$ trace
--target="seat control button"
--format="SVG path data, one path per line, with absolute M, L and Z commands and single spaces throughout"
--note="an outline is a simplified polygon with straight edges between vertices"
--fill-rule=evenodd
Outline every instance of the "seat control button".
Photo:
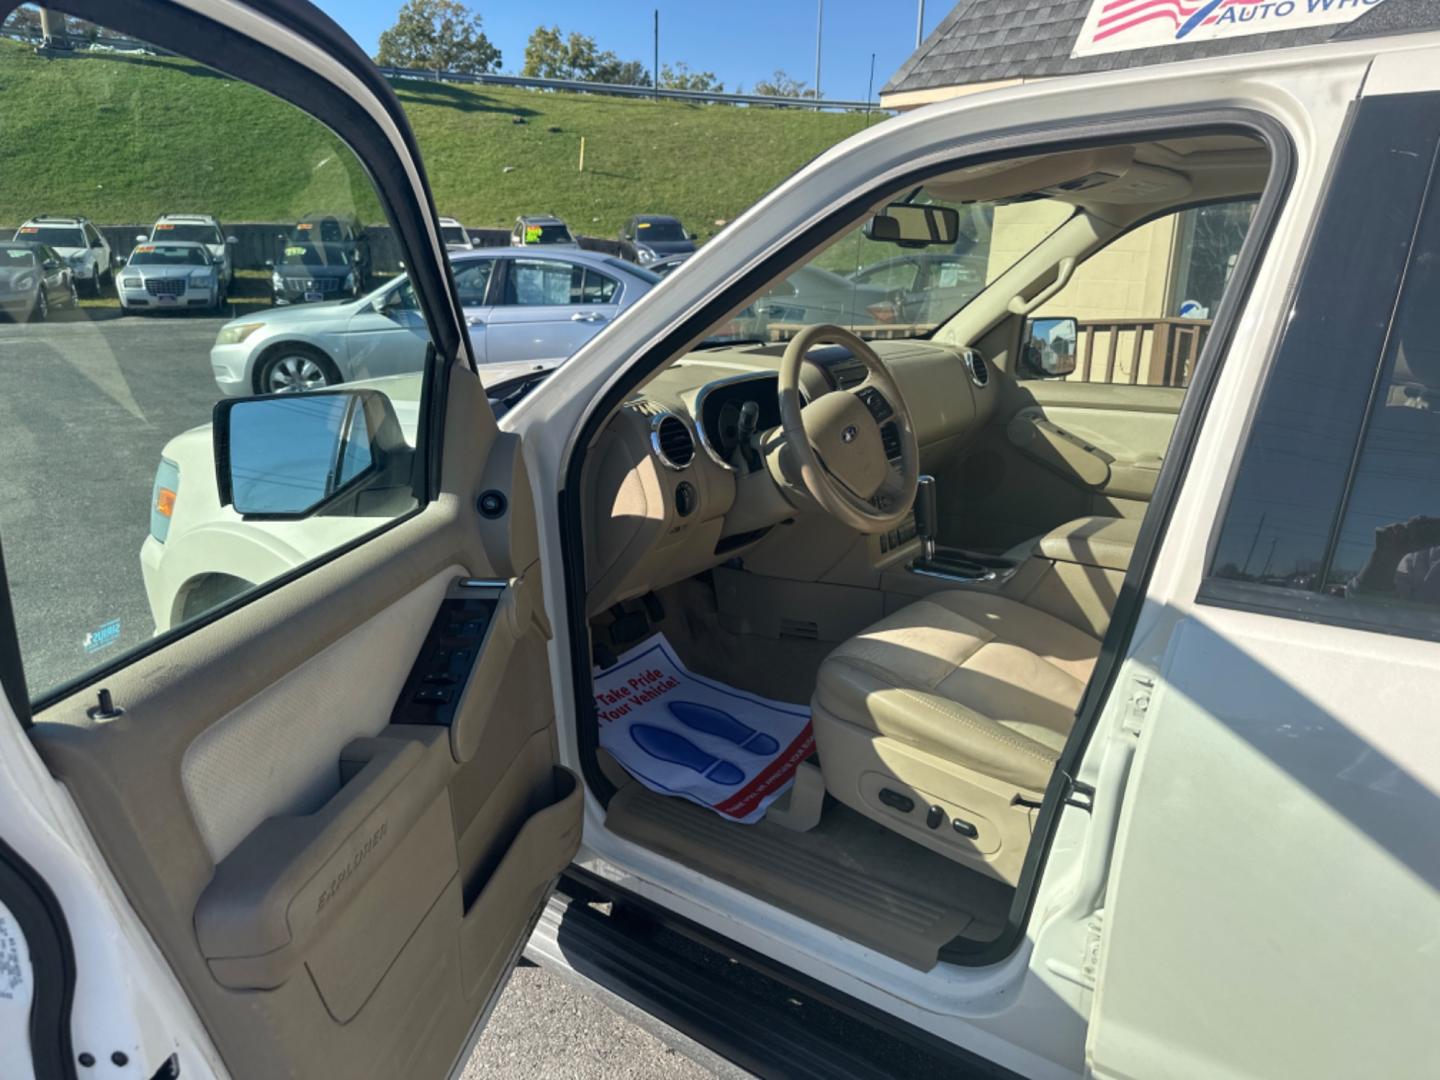
M 978 836 L 978 828 L 973 824 L 958 818 L 953 820 L 952 827 L 956 833 L 970 839 L 976 839 Z
M 938 805 L 933 805 L 929 807 L 926 818 L 926 826 L 932 829 L 937 829 L 945 822 L 945 813 L 942 807 Z
M 888 788 L 881 788 L 878 797 L 882 803 L 902 813 L 908 814 L 915 808 L 914 800 L 907 796 Z

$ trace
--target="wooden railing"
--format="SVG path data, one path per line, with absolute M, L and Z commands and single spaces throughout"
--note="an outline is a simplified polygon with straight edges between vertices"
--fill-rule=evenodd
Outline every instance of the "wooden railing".
M 1142 320 L 1089 320 L 1080 322 L 1076 370 L 1067 381 L 1174 387 L 1187 387 L 1195 363 L 1199 356 L 1211 324 L 1209 320 L 1163 318 Z

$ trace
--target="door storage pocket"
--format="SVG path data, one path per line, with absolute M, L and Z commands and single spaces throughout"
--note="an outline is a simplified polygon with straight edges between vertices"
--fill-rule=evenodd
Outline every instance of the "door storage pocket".
M 550 776 L 551 791 L 545 805 L 526 819 L 466 911 L 461 928 L 461 963 L 464 990 L 467 998 L 494 981 L 491 976 L 496 966 L 507 962 L 513 941 L 505 928 L 530 926 L 529 912 L 541 900 L 555 878 L 569 864 L 579 846 L 583 813 L 583 791 L 571 771 L 556 766 Z

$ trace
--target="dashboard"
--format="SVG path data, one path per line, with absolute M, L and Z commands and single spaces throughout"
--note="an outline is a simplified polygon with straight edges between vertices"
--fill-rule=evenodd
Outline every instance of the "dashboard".
M 586 456 L 584 485 L 587 573 L 592 613 L 711 568 L 765 541 L 777 526 L 802 514 L 824 514 L 800 482 L 785 447 L 778 402 L 778 374 L 784 343 L 699 349 L 662 370 L 614 412 Z M 998 391 L 978 354 L 925 341 L 899 340 L 870 343 L 900 388 L 920 446 L 922 468 L 929 470 L 959 452 L 993 414 Z M 866 365 L 840 346 L 811 349 L 801 370 L 801 398 L 807 403 L 827 393 L 852 390 L 866 380 Z M 892 443 L 881 424 L 888 457 Z

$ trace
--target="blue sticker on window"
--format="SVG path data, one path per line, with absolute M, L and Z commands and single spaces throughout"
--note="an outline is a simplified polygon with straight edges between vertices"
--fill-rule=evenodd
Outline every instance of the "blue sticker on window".
M 84 641 L 84 650 L 88 653 L 93 653 L 114 643 L 119 639 L 121 628 L 121 623 L 120 619 L 115 619 L 86 634 Z

